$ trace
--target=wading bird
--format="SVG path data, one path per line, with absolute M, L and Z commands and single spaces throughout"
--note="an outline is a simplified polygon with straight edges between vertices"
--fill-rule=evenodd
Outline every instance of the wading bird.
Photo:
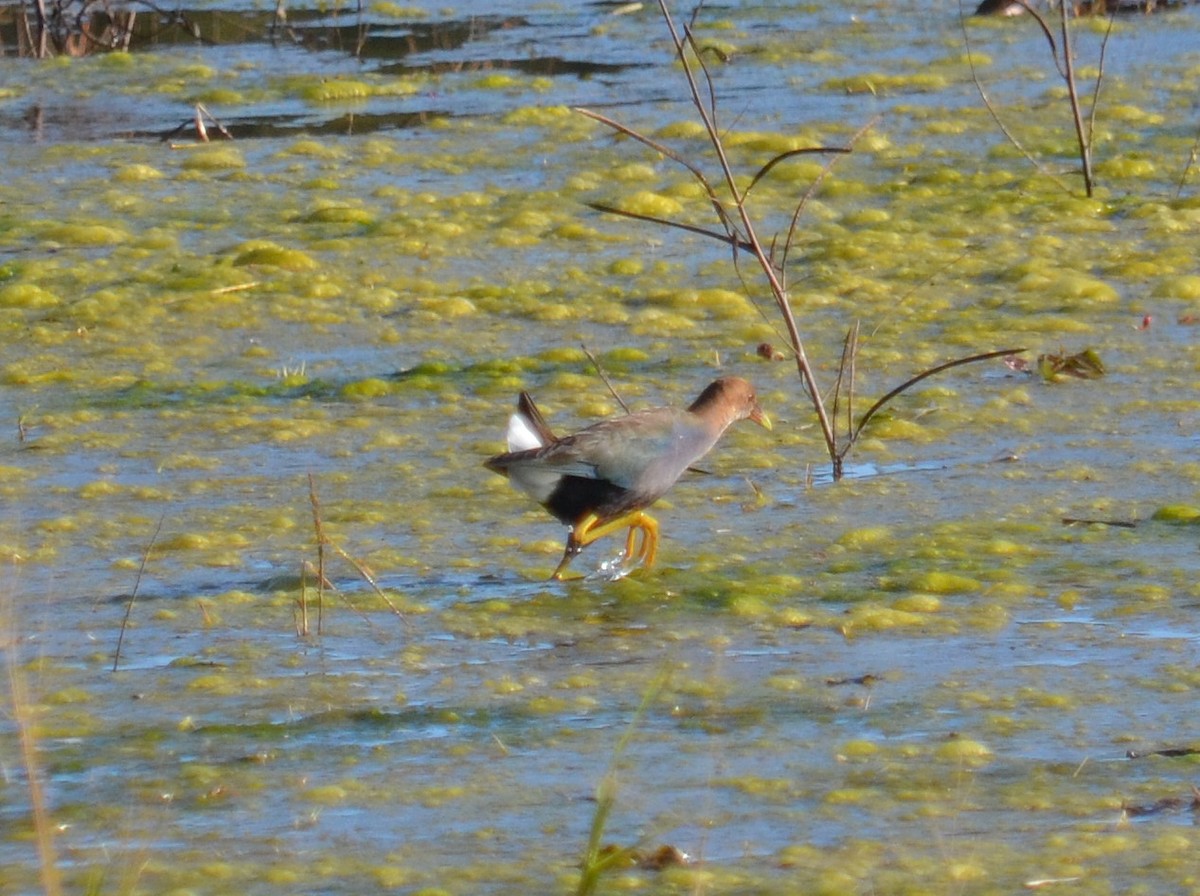
M 560 439 L 553 434 L 527 393 L 521 393 L 517 412 L 510 418 L 507 436 L 509 451 L 488 459 L 484 466 L 504 476 L 570 528 L 565 552 L 552 577 L 560 580 L 570 561 L 592 542 L 628 526 L 625 555 L 631 566 L 653 564 L 657 552 L 658 522 L 643 511 L 665 494 L 684 471 L 710 451 L 731 424 L 747 418 L 770 430 L 772 423 L 759 405 L 753 388 L 746 380 L 733 376 L 717 379 L 686 409 L 661 407 L 606 420 Z M 642 534 L 640 549 L 634 557 L 637 532 Z

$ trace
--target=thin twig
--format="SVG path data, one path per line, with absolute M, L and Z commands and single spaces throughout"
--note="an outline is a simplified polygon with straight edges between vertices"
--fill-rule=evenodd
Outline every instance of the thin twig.
M 1071 41 L 1069 19 L 1066 0 L 1059 0 L 1061 28 L 1063 47 L 1063 62 L 1060 70 L 1066 83 L 1081 160 L 1086 195 L 1090 198 L 1093 194 L 1093 180 L 1090 137 L 1085 131 L 1079 100 L 1074 68 L 1074 49 Z M 1097 82 L 1097 93 L 1100 86 Z
M 165 511 L 160 517 L 152 536 L 144 551 L 135 580 L 120 627 L 118 639 L 115 650 L 112 671 L 117 672 L 124 638 L 131 614 L 150 555 L 160 533 L 166 515 Z
M 1047 167 L 1027 149 L 1005 123 L 992 103 L 976 69 L 973 52 L 966 23 L 966 15 L 962 5 L 962 0 L 959 0 L 959 19 L 965 45 L 968 64 L 971 71 L 972 81 L 988 113 L 1009 143 L 1018 151 L 1041 173 L 1050 178 L 1065 191 L 1071 191 L 1066 183 Z M 1057 56 L 1052 35 L 1039 15 L 1035 11 L 1034 15 L 1050 43 L 1057 63 Z M 1018 0 L 1026 9 L 1030 8 L 1024 3 Z
M 1095 133 L 1095 123 L 1101 86 L 1103 81 L 1107 48 L 1115 25 L 1116 5 L 1114 4 L 1108 15 L 1108 25 L 1100 46 L 1096 77 L 1089 114 L 1088 127 L 1089 148 L 1094 145 Z
M 808 187 L 794 209 L 786 235 L 782 252 L 778 265 L 781 272 L 785 272 L 787 259 L 794 242 L 800 215 L 819 188 L 832 171 L 840 156 L 836 155 L 827 160 L 820 173 Z M 879 120 L 879 115 L 869 121 L 852 136 L 844 152 L 852 152 L 854 146 Z M 781 273 L 781 277 L 785 277 L 786 273 Z M 774 249 L 771 256 L 774 257 Z
M 1188 160 L 1183 169 L 1175 193 L 1175 198 L 1178 199 L 1181 195 L 1191 170 L 1200 158 L 1200 129 L 1198 129 Z
M 247 283 L 235 284 L 223 287 L 216 288 L 210 291 L 210 295 L 215 296 L 252 289 L 259 285 L 259 281 L 252 281 Z
M 302 638 L 307 637 L 309 633 L 307 601 L 307 571 L 308 565 L 307 561 L 302 561 L 300 573 L 300 596 L 297 602 L 298 614 L 295 624 L 297 637 Z
M 822 147 L 806 147 L 787 151 L 778 155 L 771 159 L 757 171 L 746 188 L 745 194 L 749 194 L 757 183 L 764 177 L 778 164 L 786 160 L 800 155 L 811 154 L 850 154 L 853 150 L 849 147 Z
M 852 352 L 856 350 L 851 344 L 855 329 L 853 325 L 847 332 L 843 340 L 841 356 L 839 362 L 837 376 L 833 385 L 832 404 L 830 413 L 836 424 L 839 414 L 841 397 L 843 393 L 843 383 L 848 367 L 848 360 Z M 852 418 L 848 417 L 847 432 L 852 432 Z
M 575 111 L 628 136 L 686 168 L 703 187 L 720 221 L 729 231 L 731 238 L 735 236 L 729 215 L 703 171 L 691 163 L 677 151 L 633 129 L 597 112 L 581 107 L 575 107 Z
M 388 596 L 379 585 L 371 571 L 361 562 L 347 552 L 334 542 L 330 542 L 330 545 L 337 554 L 352 565 L 363 579 L 368 583 L 385 604 L 391 612 L 402 620 L 406 620 L 405 615 Z
M 310 503 L 312 505 L 318 549 L 318 565 L 316 573 L 318 582 L 318 635 L 322 633 L 323 615 L 323 594 L 328 581 L 325 574 L 325 547 L 329 548 L 353 566 L 363 580 L 367 582 L 392 613 L 402 620 L 407 621 L 403 613 L 380 586 L 373 574 L 366 565 L 343 549 L 325 533 L 320 513 L 320 506 L 316 491 L 314 474 L 308 473 Z
M 626 210 L 603 203 L 595 202 L 586 202 L 587 206 L 597 211 L 679 229 L 719 241 L 750 252 L 754 248 L 750 243 L 740 240 L 736 236 L 727 232 L 723 234 L 713 230 L 681 222 Z
M 851 447 L 873 416 L 891 400 L 917 383 L 933 375 L 958 366 L 1021 353 L 1027 349 L 1021 348 L 1014 348 L 983 353 L 953 360 L 931 368 L 911 378 L 890 391 L 874 403 L 863 416 L 853 431 L 849 440 L 842 450 L 843 454 Z
M 616 390 L 610 380 L 597 358 L 585 344 L 581 344 L 582 349 L 591 362 L 610 393 L 613 397 L 621 406 L 627 415 L 631 413 L 630 408 Z
M 791 344 L 796 356 L 798 371 L 810 395 L 831 458 L 837 466 L 836 438 L 816 384 L 815 377 L 796 323 L 787 292 L 756 234 L 753 222 L 737 183 L 714 118 L 707 111 L 701 99 L 695 76 L 686 54 L 684 41 L 680 36 L 665 0 L 659 0 L 659 5 L 684 71 L 694 105 L 699 113 L 724 177 L 729 194 L 733 197 L 746 240 L 752 244 L 751 251 L 759 262 L 786 326 Z M 695 46 L 688 30 L 688 43 Z M 697 55 L 700 66 L 704 68 L 702 59 Z
M 329 542 L 324 532 L 320 511 L 319 500 L 316 493 L 314 476 L 310 471 L 308 475 L 310 503 L 313 515 L 318 557 L 317 578 L 317 614 L 318 618 L 317 627 L 318 636 L 323 632 L 323 599 L 326 580 L 325 571 L 325 546 Z

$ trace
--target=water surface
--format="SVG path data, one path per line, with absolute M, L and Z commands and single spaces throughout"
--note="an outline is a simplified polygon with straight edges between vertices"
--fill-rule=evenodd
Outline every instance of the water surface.
M 70 888 L 122 892 L 571 892 L 604 780 L 617 786 L 604 842 L 648 851 L 667 842 L 693 858 L 682 868 L 614 868 L 601 888 L 660 892 L 1009 893 L 1037 880 L 1068 893 L 1189 892 L 1196 887 L 1194 809 L 1197 568 L 1197 271 L 1196 10 L 1119 21 L 1105 57 L 1097 135 L 1098 196 L 1083 199 L 1067 106 L 1041 35 L 1026 22 L 971 22 L 970 56 L 996 110 L 1046 169 L 1039 172 L 1000 134 L 973 84 L 957 7 L 737 5 L 706 9 L 700 20 L 731 158 L 746 174 L 794 146 L 843 143 L 874 122 L 806 208 L 789 273 L 797 316 L 828 389 L 847 326 L 862 322 L 856 411 L 917 370 L 966 353 L 1021 346 L 1034 356 L 1096 349 L 1106 376 L 1049 383 L 996 363 L 958 368 L 907 393 L 870 427 L 836 485 L 792 364 L 761 359 L 758 344 L 783 342 L 761 284 L 713 241 L 591 211 L 589 201 L 655 210 L 711 227 L 705 201 L 683 170 L 570 110 L 593 106 L 699 159 L 705 151 L 656 11 L 602 5 L 449 4 L 289 10 L 286 33 L 255 5 L 189 10 L 204 39 L 159 21 L 129 53 L 35 62 L 11 53 L 0 62 L 0 131 L 8 176 L 0 186 L 0 533 L 6 654 L 15 672 L 0 731 L 0 892 L 38 892 L 38 865 L 17 721 L 33 736 L 60 868 Z M 753 379 L 776 429 L 739 428 L 660 505 L 661 563 L 619 581 L 548 582 L 564 532 L 486 469 L 517 391 L 529 388 L 562 431 L 620 411 L 579 345 L 584 342 L 631 404 L 686 403 L 720 370 Z M 823 163 L 804 156 L 754 189 L 764 234 L 782 226 Z M 186 128 L 199 101 L 235 138 L 200 147 Z M 1083 72 L 1096 72 L 1102 28 L 1078 28 Z M 315 494 L 328 579 L 317 632 Z M 575 562 L 584 574 L 611 560 L 620 539 L 598 543 Z

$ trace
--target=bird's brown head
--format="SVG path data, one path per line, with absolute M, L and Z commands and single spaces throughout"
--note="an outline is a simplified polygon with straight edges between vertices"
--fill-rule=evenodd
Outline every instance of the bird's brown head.
M 707 387 L 689 408 L 692 412 L 704 417 L 722 421 L 724 425 L 744 419 L 749 419 L 769 430 L 773 428 L 770 419 L 759 404 L 753 387 L 747 380 L 734 376 L 718 378 Z

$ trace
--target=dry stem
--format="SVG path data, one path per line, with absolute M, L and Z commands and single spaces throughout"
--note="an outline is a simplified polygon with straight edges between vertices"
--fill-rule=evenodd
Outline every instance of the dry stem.
M 115 650 L 112 671 L 116 672 L 118 668 L 123 642 L 133 607 L 146 567 L 150 554 L 160 533 L 165 517 L 165 511 L 160 517 L 153 534 L 143 554 L 126 609 L 123 617 Z

